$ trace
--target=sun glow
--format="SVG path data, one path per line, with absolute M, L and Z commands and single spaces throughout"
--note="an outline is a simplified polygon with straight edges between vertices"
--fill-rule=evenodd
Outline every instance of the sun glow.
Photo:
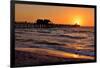
M 80 22 L 78 21 L 75 23 L 78 25 L 80 25 Z
M 15 7 L 15 21 L 27 21 L 31 23 L 33 23 L 39 18 L 49 19 L 51 21 L 55 24 L 69 24 L 73 25 L 77 24 L 83 26 L 94 26 L 95 18 L 94 19 L 95 15 L 94 13 L 95 13 L 94 9 L 95 10 L 94 8 L 90 8 L 80 7 L 82 8 L 76 7 L 72 7 L 68 6 L 64 7 L 52 6 L 47 5 L 49 6 L 45 5 L 47 6 L 43 5 L 45 6 L 41 5 L 37 5 L 33 4 L 35 5 L 21 4 L 16 4 Z
M 74 20 L 74 24 L 81 25 L 82 25 L 81 22 L 81 18 L 79 17 L 75 17 Z

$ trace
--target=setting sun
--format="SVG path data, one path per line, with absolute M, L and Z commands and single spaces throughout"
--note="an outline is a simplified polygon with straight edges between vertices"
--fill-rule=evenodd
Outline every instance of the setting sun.
M 80 25 L 80 22 L 77 22 L 78 25 Z
M 15 16 L 15 21 L 23 21 L 32 22 L 37 21 L 35 20 L 40 18 L 44 19 L 48 19 L 54 23 L 57 24 L 73 24 L 71 25 L 76 24 L 83 26 L 94 26 L 94 9 L 92 8 L 86 8 L 72 7 L 61 7 L 53 6 L 53 8 L 50 6 L 36 5 L 32 5 L 20 4 L 16 4 L 15 10 L 15 14 L 16 18 Z
M 75 22 L 77 25 L 81 25 L 80 20 L 78 20 Z
M 11 21 L 11 28 L 14 27 L 11 33 L 12 34 L 14 34 L 11 36 L 14 36 L 14 40 L 10 40 L 14 43 L 14 45 L 12 44 L 13 48 L 14 46 L 14 62 L 15 62 L 13 66 L 19 67 L 26 66 L 30 66 L 50 65 L 57 64 L 62 63 L 60 64 L 67 63 L 81 63 L 90 61 L 92 62 L 96 61 L 96 52 L 95 50 L 96 46 L 95 42 L 96 44 L 96 28 L 96 6 L 82 5 L 66 4 L 54 3 L 36 2 L 28 2 L 24 1 L 18 2 L 20 1 L 13 3 L 15 2 L 10 2 L 15 4 L 10 4 L 14 7 L 10 9 L 15 11 L 10 11 L 12 12 Z
M 81 20 L 81 18 L 79 17 L 74 17 L 74 19 L 73 23 L 78 25 L 82 25 Z

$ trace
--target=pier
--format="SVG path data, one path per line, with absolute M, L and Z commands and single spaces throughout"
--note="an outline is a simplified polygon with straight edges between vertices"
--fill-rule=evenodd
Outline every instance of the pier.
M 60 27 L 58 28 L 67 27 L 80 27 L 80 25 L 76 24 L 75 25 L 63 24 L 55 24 L 51 21 L 48 19 L 38 19 L 34 22 L 25 22 L 27 21 L 23 22 L 15 22 L 15 28 L 57 28 Z

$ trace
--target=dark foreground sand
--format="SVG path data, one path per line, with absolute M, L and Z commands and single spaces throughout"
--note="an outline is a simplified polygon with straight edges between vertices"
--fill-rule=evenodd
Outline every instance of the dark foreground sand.
M 26 65 L 24 66 L 31 65 L 37 65 L 52 64 L 64 62 L 66 63 L 70 61 L 70 62 L 73 61 L 81 61 L 90 60 L 94 60 L 94 57 L 90 56 L 79 55 L 77 54 L 69 53 L 61 51 L 56 50 L 52 50 L 40 48 L 16 48 L 15 51 L 15 65 L 18 66 L 22 66 Z

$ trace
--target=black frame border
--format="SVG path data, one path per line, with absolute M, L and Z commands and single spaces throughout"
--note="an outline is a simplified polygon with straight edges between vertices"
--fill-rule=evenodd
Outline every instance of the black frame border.
M 14 28 L 14 23 L 13 23 L 15 20 L 15 4 L 30 4 L 39 5 L 43 5 L 47 6 L 45 5 L 52 6 L 57 6 L 68 7 L 66 6 L 73 7 L 81 7 L 90 8 L 94 8 L 94 13 L 95 11 L 94 15 L 95 21 L 94 19 L 95 24 L 94 25 L 94 31 L 95 29 L 94 33 L 94 37 L 96 38 L 94 38 L 95 52 L 95 60 L 91 61 L 80 61 L 76 62 L 76 61 L 65 63 L 58 63 L 52 64 L 42 65 L 38 65 L 39 66 L 43 66 L 54 65 L 69 64 L 73 64 L 88 63 L 92 62 L 91 63 L 93 62 L 97 62 L 97 6 L 95 5 L 87 5 L 77 4 L 73 4 L 59 3 L 46 2 L 42 2 L 30 1 L 18 1 L 14 0 L 16 1 L 10 1 L 10 67 L 16 67 L 15 64 L 15 34 L 14 30 L 15 26 Z M 31 66 L 37 66 L 37 65 L 28 65 Z M 25 65 L 24 65 L 24 67 L 29 67 Z M 21 67 L 23 67 L 22 65 Z

